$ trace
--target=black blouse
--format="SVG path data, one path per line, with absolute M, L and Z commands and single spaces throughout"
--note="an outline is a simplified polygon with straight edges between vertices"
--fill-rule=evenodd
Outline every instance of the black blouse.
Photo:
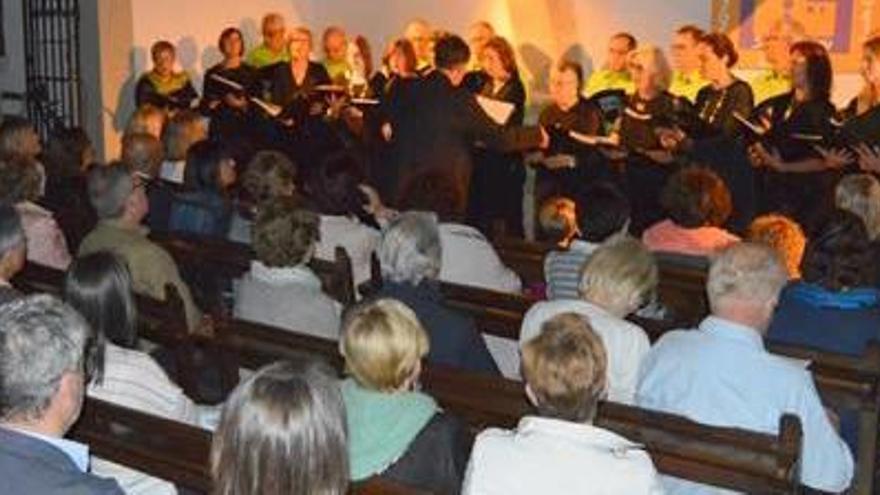
M 748 83 L 738 79 L 726 87 L 719 90 L 711 85 L 705 86 L 698 92 L 694 109 L 694 115 L 697 119 L 688 133 L 695 138 L 714 136 L 721 134 L 730 137 L 734 137 L 742 134 L 742 125 L 734 118 L 735 114 L 747 119 L 752 114 L 754 103 L 753 93 Z
M 309 99 L 313 97 L 316 86 L 331 84 L 331 79 L 323 65 L 310 61 L 301 84 L 294 80 L 289 64 L 284 63 L 273 66 L 270 72 L 271 90 L 271 102 L 288 109 L 293 105 L 306 104 Z
M 227 94 L 240 94 L 244 96 L 259 96 L 260 84 L 260 75 L 257 69 L 247 64 L 243 63 L 238 67 L 234 68 L 226 68 L 221 64 L 217 64 L 208 69 L 205 74 L 203 86 L 203 107 L 208 108 L 208 104 L 219 100 L 221 104 L 215 110 L 225 107 L 224 98 Z M 239 84 L 244 88 L 242 92 L 237 91 L 225 84 L 213 78 L 214 75 L 219 76 Z
M 524 86 L 518 74 L 514 74 L 512 77 L 496 90 L 491 79 L 486 79 L 477 94 L 489 98 L 513 104 L 515 107 L 513 112 L 505 125 L 522 125 L 524 119 L 525 101 L 526 98 Z
M 571 154 L 582 150 L 583 146 L 568 138 L 555 139 L 561 135 L 565 135 L 569 131 L 573 131 L 587 135 L 599 135 L 602 131 L 602 111 L 593 101 L 580 96 L 578 102 L 568 110 L 564 110 L 554 103 L 544 108 L 539 117 L 539 124 L 546 129 L 554 136 L 550 146 L 549 154 L 560 153 Z
M 835 114 L 835 107 L 827 99 L 817 99 L 801 102 L 795 102 L 793 91 L 767 100 L 756 111 L 756 119 L 767 119 L 772 125 L 766 138 L 773 147 L 777 148 L 785 161 L 794 161 L 819 157 L 813 146 L 828 142 L 832 137 L 834 130 L 832 122 Z
M 655 150 L 661 148 L 655 129 L 662 126 L 672 126 L 675 122 L 676 108 L 675 97 L 668 92 L 664 92 L 650 100 L 646 100 L 637 93 L 629 96 L 621 120 L 619 133 L 621 138 L 621 143 L 624 147 L 634 150 Z

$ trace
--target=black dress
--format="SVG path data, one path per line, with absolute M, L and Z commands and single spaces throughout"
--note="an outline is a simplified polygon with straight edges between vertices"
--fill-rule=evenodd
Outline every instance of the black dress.
M 204 114 L 210 118 L 209 133 L 212 139 L 224 142 L 233 147 L 238 163 L 247 163 L 252 148 L 258 145 L 254 141 L 257 137 L 255 120 L 258 115 L 250 104 L 244 108 L 234 108 L 226 104 L 225 97 L 229 94 L 246 97 L 259 96 L 260 86 L 260 75 L 258 70 L 247 64 L 243 63 L 235 68 L 226 68 L 221 64 L 216 64 L 206 71 L 203 86 L 203 97 L 201 107 Z M 212 77 L 219 76 L 240 85 L 243 89 L 238 91 Z
M 508 153 L 477 147 L 474 151 L 474 168 L 469 196 L 468 223 L 480 229 L 487 235 L 492 235 L 493 221 L 504 221 L 505 231 L 517 237 L 522 234 L 522 207 L 524 172 L 521 153 L 517 152 Z M 477 93 L 484 97 L 512 104 L 514 109 L 505 126 L 522 126 L 524 117 L 525 97 L 525 89 L 518 74 L 514 75 L 496 90 L 491 80 L 487 80 Z
M 733 212 L 727 224 L 728 229 L 740 233 L 744 231 L 755 215 L 757 204 L 755 185 L 755 174 L 748 160 L 747 149 L 743 134 L 743 125 L 736 119 L 735 114 L 747 119 L 753 112 L 754 100 L 751 88 L 747 83 L 737 79 L 725 88 L 718 89 L 710 85 L 704 87 L 698 93 L 692 117 L 684 126 L 687 133 L 694 141 L 689 157 L 694 164 L 707 166 L 718 174 L 726 183 L 731 193 L 733 205 Z
M 173 75 L 169 82 L 161 82 L 151 71 L 140 76 L 135 88 L 135 103 L 138 108 L 146 104 L 165 110 L 191 109 L 198 95 L 186 73 L 178 73 Z
M 668 127 L 676 124 L 676 103 L 674 95 L 664 92 L 650 100 L 646 100 L 636 93 L 628 97 L 627 105 L 622 114 L 619 132 L 622 146 L 629 152 L 626 161 L 625 177 L 626 187 L 632 210 L 631 232 L 635 235 L 640 235 L 643 230 L 665 217 L 659 201 L 660 193 L 676 165 L 656 162 L 645 155 L 645 151 L 660 150 L 661 146 L 655 131 L 659 127 Z
M 539 205 L 550 196 L 561 195 L 575 198 L 585 186 L 597 180 L 609 179 L 610 171 L 594 149 L 585 146 L 566 136 L 570 130 L 585 135 L 602 135 L 602 109 L 592 100 L 580 96 L 577 103 L 565 111 L 556 104 L 545 107 L 539 117 L 539 124 L 550 132 L 552 139 L 546 155 L 550 156 L 562 154 L 575 156 L 576 162 L 575 169 L 564 169 L 550 170 L 542 167 L 537 170 L 535 192 L 536 203 Z
M 820 157 L 814 148 L 814 142 L 802 136 L 811 136 L 826 142 L 832 138 L 834 131 L 832 122 L 835 112 L 834 106 L 827 100 L 820 99 L 796 102 L 792 92 L 769 99 L 756 110 L 759 116 L 769 120 L 772 126 L 765 139 L 766 144 L 778 150 L 784 162 L 791 162 Z M 762 211 L 776 211 L 789 215 L 808 228 L 822 211 L 830 208 L 833 203 L 831 192 L 839 174 L 836 170 L 804 173 L 793 173 L 764 170 L 763 175 L 764 196 Z

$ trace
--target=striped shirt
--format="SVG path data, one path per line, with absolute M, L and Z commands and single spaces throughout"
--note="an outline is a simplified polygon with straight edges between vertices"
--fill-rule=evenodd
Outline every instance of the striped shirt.
M 106 343 L 104 375 L 102 383 L 89 385 L 87 393 L 90 397 L 169 419 L 197 425 L 198 415 L 198 407 L 168 377 L 159 365 L 146 353 L 136 350 L 127 349 Z M 128 495 L 137 494 L 152 495 L 177 494 L 174 484 L 98 458 L 92 457 L 92 473 L 102 477 L 115 478 Z
M 580 271 L 584 264 L 599 244 L 589 242 L 581 240 L 574 240 L 566 251 L 552 251 L 547 253 L 544 262 L 544 274 L 547 287 L 546 292 L 547 298 L 551 300 L 560 299 L 579 299 L 579 293 Z

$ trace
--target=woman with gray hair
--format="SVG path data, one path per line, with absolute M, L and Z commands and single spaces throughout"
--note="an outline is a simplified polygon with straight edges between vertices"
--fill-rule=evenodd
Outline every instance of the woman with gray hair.
M 0 305 L 4 304 L 18 298 L 21 294 L 10 285 L 10 281 L 24 266 L 26 258 L 26 240 L 20 217 L 14 208 L 4 204 L 0 209 Z
M 428 333 L 430 345 L 426 361 L 470 370 L 498 374 L 498 369 L 472 319 L 446 306 L 437 281 L 441 267 L 442 251 L 436 215 L 426 212 L 406 212 L 391 222 L 385 232 L 379 246 L 378 253 L 382 269 L 383 285 L 376 297 L 396 299 L 412 309 Z

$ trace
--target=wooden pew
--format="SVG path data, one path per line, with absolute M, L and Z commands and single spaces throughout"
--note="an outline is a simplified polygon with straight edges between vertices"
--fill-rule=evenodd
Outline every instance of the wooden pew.
M 162 418 L 92 398 L 86 398 L 80 418 L 70 433 L 70 437 L 89 446 L 92 454 L 197 492 L 208 494 L 212 488 L 210 469 L 211 432 L 200 428 Z M 351 487 L 349 493 L 353 495 L 420 495 L 428 492 L 378 478 L 374 478 Z
M 492 246 L 494 247 L 502 262 L 520 276 L 524 286 L 544 283 L 544 258 L 549 251 L 559 248 L 555 244 L 549 243 L 533 242 L 513 237 L 506 236 L 496 232 L 491 241 Z
M 660 471 L 667 474 L 752 492 L 773 493 L 795 493 L 800 440 L 799 422 L 791 416 L 781 421 L 780 434 L 776 436 L 701 425 L 676 416 L 610 403 L 603 403 L 596 423 L 646 445 Z M 446 409 L 462 417 L 476 430 L 491 426 L 515 427 L 520 418 L 533 411 L 523 392 L 523 383 L 495 377 L 428 365 L 421 376 L 424 389 Z M 225 374 L 232 381 L 237 380 L 239 367 L 254 368 L 282 359 L 286 359 L 303 353 L 321 357 L 341 369 L 342 362 L 335 342 L 262 325 L 238 321 L 226 321 L 218 325 L 217 342 L 228 357 L 224 362 L 228 368 Z
M 673 321 L 682 326 L 694 326 L 709 313 L 708 302 L 705 289 L 709 262 L 707 258 L 670 253 L 659 252 L 655 254 L 659 272 L 657 292 L 658 299 L 672 314 L 667 319 Z
M 153 233 L 150 237 L 170 253 L 179 266 L 201 267 L 224 278 L 232 280 L 240 277 L 250 269 L 251 261 L 255 259 L 255 254 L 250 246 L 220 239 L 193 238 L 182 234 Z M 344 248 L 336 246 L 334 262 L 315 258 L 309 262 L 309 266 L 321 280 L 323 291 L 347 307 L 356 301 L 354 290 L 351 261 Z

